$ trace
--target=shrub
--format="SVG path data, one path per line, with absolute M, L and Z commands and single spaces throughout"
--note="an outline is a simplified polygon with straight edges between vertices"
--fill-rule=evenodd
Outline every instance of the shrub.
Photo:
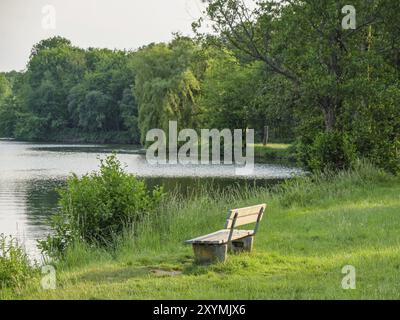
M 298 145 L 298 149 L 302 155 L 302 159 L 308 168 L 314 171 L 332 170 L 334 171 L 346 169 L 350 168 L 353 163 L 357 159 L 355 147 L 345 134 L 334 131 L 322 132 L 316 135 L 316 136 L 311 144 L 304 144 Z
M 155 213 L 163 196 L 162 188 L 156 188 L 151 192 L 147 189 L 144 181 L 125 172 L 115 154 L 101 160 L 100 171 L 87 174 L 80 178 L 73 174 L 67 181 L 67 187 L 59 191 L 60 197 L 59 210 L 52 219 L 53 234 L 48 236 L 46 240 L 39 242 L 39 247 L 45 252 L 51 255 L 62 253 L 68 246 L 76 241 L 82 241 L 88 244 L 96 244 L 105 245 L 111 242 L 114 236 L 122 233 L 124 228 L 140 222 L 147 216 Z
M 0 234 L 0 289 L 20 287 L 24 285 L 27 281 L 33 274 L 33 268 L 30 264 L 28 257 L 23 248 L 19 244 L 17 240 L 11 237 L 7 237 L 3 234 Z
M 367 105 L 356 105 L 356 111 L 349 107 L 346 115 L 348 120 L 347 129 L 352 140 L 357 147 L 357 151 L 361 157 L 365 157 L 375 165 L 391 173 L 400 174 L 400 109 L 398 103 L 400 100 L 400 89 L 394 85 L 383 88 L 379 87 L 382 90 L 379 90 L 376 98 Z M 356 113 L 356 117 L 352 114 Z

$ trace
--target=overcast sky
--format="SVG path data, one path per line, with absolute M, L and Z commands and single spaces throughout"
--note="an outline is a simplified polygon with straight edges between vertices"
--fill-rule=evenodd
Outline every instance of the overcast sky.
M 60 35 L 71 40 L 74 45 L 85 48 L 90 47 L 102 47 L 124 49 L 135 49 L 145 44 L 170 40 L 172 32 L 180 32 L 185 35 L 191 35 L 191 23 L 199 18 L 204 7 L 201 0 L 0 0 L 0 71 L 21 70 L 25 68 L 32 46 L 41 40 L 54 35 Z M 56 15 L 52 14 L 54 9 Z

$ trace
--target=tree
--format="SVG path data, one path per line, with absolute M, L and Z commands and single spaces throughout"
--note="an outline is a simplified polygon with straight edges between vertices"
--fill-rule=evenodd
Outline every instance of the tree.
M 10 84 L 5 75 L 0 73 L 0 103 L 12 93 Z
M 110 108 L 111 98 L 107 95 L 99 91 L 94 90 L 87 93 L 84 104 L 80 106 L 79 113 L 79 126 L 84 130 L 90 132 L 102 131 L 106 130 L 106 122 L 108 114 L 112 109 Z
M 12 92 L 12 85 L 8 79 L 6 74 L 0 74 L 0 137 L 13 137 L 13 132 L 16 124 L 17 118 L 16 120 L 17 103 L 15 98 Z
M 56 48 L 65 47 L 71 47 L 71 41 L 65 38 L 59 36 L 56 36 L 49 38 L 41 41 L 32 47 L 30 58 L 32 59 L 32 58 L 40 53 L 40 51 L 45 50 Z
M 294 86 L 296 97 L 306 91 L 312 94 L 324 116 L 326 130 L 333 130 L 336 124 L 336 120 L 342 101 L 340 94 L 340 88 L 345 61 L 351 51 L 359 50 L 352 39 L 357 37 L 358 32 L 369 26 L 377 17 L 370 17 L 372 9 L 358 0 L 357 4 L 364 9 L 365 13 L 357 18 L 362 21 L 356 32 L 345 32 L 341 27 L 341 8 L 340 1 L 333 0 L 321 2 L 316 0 L 260 1 L 255 9 L 249 9 L 242 0 L 210 0 L 207 10 L 208 17 L 213 21 L 213 28 L 232 46 L 238 50 L 245 53 L 255 60 L 262 61 L 267 69 L 290 80 Z
M 169 120 L 174 120 L 178 121 L 178 126 L 185 128 L 189 127 L 192 128 L 196 127 L 198 109 L 198 105 L 196 99 L 200 89 L 200 83 L 194 67 L 197 47 L 190 39 L 177 37 L 170 45 L 165 44 L 151 45 L 140 50 L 135 56 L 134 63 L 136 74 L 134 93 L 139 106 L 139 126 L 143 143 L 147 132 L 147 131 L 153 128 L 158 128 L 167 129 Z
M 120 103 L 119 108 L 120 109 L 124 127 L 127 128 L 132 138 L 134 143 L 139 144 L 140 142 L 140 133 L 138 125 L 138 107 L 132 92 L 132 89 L 125 89 Z
M 228 51 L 223 51 L 209 61 L 202 86 L 202 91 L 203 123 L 206 123 L 209 127 L 221 129 L 227 128 L 234 129 L 246 129 L 249 124 L 249 116 L 254 106 L 253 92 L 254 84 L 254 68 L 251 66 L 241 66 L 238 60 Z
M 5 98 L 0 105 L 0 137 L 13 137 L 16 124 L 17 120 L 17 116 L 16 111 L 17 109 L 15 100 L 12 96 L 8 96 L 10 97 Z
M 127 132 L 130 128 L 126 128 L 119 106 L 125 90 L 131 88 L 135 77 L 131 64 L 132 53 L 122 51 L 103 49 L 92 49 L 84 50 L 73 46 L 69 40 L 59 37 L 54 37 L 40 41 L 34 47 L 27 66 L 27 71 L 20 77 L 15 78 L 13 74 L 9 76 L 16 80 L 15 95 L 22 114 L 21 121 L 33 123 L 40 118 L 40 130 L 34 130 L 34 135 L 29 135 L 27 131 L 19 125 L 18 135 L 21 139 L 25 133 L 28 138 L 47 139 L 51 136 L 76 137 L 81 130 L 81 135 L 92 132 L 104 133 L 104 137 L 117 136 L 126 141 Z M 87 136 L 98 137 L 100 142 L 104 140 L 100 134 Z M 105 133 L 112 132 L 111 136 Z M 119 135 L 118 131 L 124 133 Z
M 242 0 L 210 0 L 207 10 L 207 16 L 212 20 L 214 29 L 229 46 L 252 59 L 262 62 L 267 70 L 287 80 L 288 89 L 292 92 L 292 99 L 301 123 L 298 132 L 301 143 L 305 151 L 305 162 L 309 163 L 312 149 L 317 147 L 314 143 L 321 133 L 333 137 L 340 136 L 342 140 L 330 138 L 317 140 L 329 143 L 359 143 L 351 137 L 352 131 L 348 125 L 349 122 L 355 124 L 360 118 L 354 117 L 356 109 L 360 109 L 365 111 L 369 109 L 372 95 L 377 93 L 373 88 L 379 82 L 389 84 L 391 76 L 383 78 L 386 72 L 399 77 L 392 65 L 397 67 L 398 41 L 398 34 L 384 22 L 386 13 L 391 2 L 386 0 L 356 1 L 352 3 L 357 9 L 357 27 L 353 30 L 344 30 L 341 25 L 343 15 L 341 11 L 343 4 L 337 0 L 320 1 L 314 0 L 296 0 L 278 1 L 266 0 L 258 2 L 254 9 L 247 7 Z M 399 17 L 398 11 L 394 13 L 391 9 L 390 21 L 394 23 Z M 359 156 L 368 156 L 356 145 Z M 352 119 L 344 120 L 346 114 L 353 114 Z M 372 34 L 377 34 L 377 40 L 371 38 Z M 397 139 L 389 138 L 392 144 Z M 338 148 L 343 152 L 348 148 Z M 344 160 L 352 157 L 342 156 Z M 348 134 L 350 141 L 345 141 Z
M 131 65 L 132 55 L 123 51 L 113 51 L 105 49 L 89 49 L 86 53 L 86 60 L 90 71 L 86 73 L 85 77 L 81 83 L 86 89 L 86 91 L 100 91 L 110 99 L 109 104 L 109 109 L 106 113 L 105 126 L 106 130 L 115 131 L 129 130 L 124 125 L 121 112 L 119 105 L 123 97 L 125 90 L 130 89 L 134 82 L 135 77 L 135 73 Z
M 40 42 L 36 47 L 28 64 L 28 69 L 25 78 L 27 89 L 24 93 L 25 97 L 23 98 L 26 110 L 39 118 L 46 119 L 44 134 L 48 134 L 55 130 L 59 131 L 67 126 L 69 122 L 68 105 L 68 96 L 69 92 L 74 85 L 82 80 L 85 70 L 85 63 L 83 50 L 70 46 L 67 39 L 51 39 Z

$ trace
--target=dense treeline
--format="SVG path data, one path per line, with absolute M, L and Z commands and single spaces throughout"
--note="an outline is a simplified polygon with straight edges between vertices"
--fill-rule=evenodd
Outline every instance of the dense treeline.
M 0 108 L 0 132 L 2 136 L 31 140 L 87 141 L 98 142 L 143 143 L 147 131 L 152 128 L 167 128 L 169 120 L 177 120 L 181 128 L 215 127 L 220 128 L 255 128 L 261 140 L 264 125 L 269 124 L 272 132 L 278 139 L 293 139 L 292 125 L 293 117 L 285 108 L 277 109 L 273 104 L 270 109 L 262 99 L 264 82 L 263 69 L 255 64 L 243 65 L 231 50 L 204 45 L 192 39 L 178 36 L 169 44 L 152 44 L 134 52 L 113 51 L 105 49 L 91 49 L 85 50 L 72 46 L 69 40 L 59 37 L 44 40 L 33 47 L 26 72 L 1 74 L 1 81 L 3 101 Z M 268 112 L 277 114 L 267 118 Z
M 137 106 L 131 90 L 134 82 L 134 71 L 129 67 L 131 54 L 119 51 L 112 51 L 105 49 L 93 49 L 83 50 L 72 46 L 69 40 L 59 37 L 55 37 L 39 42 L 32 50 L 26 72 L 19 74 L 7 74 L 3 77 L 6 86 L 12 87 L 13 95 L 5 94 L 2 111 L 0 110 L 2 135 L 31 140 L 75 139 L 80 136 L 95 139 L 121 140 L 121 142 L 138 142 L 137 123 Z
M 166 128 L 169 120 L 177 120 L 180 128 L 254 128 L 258 141 L 262 139 L 264 126 L 270 126 L 272 139 L 295 140 L 298 158 L 311 169 L 334 168 L 345 168 L 358 158 L 367 158 L 375 164 L 392 171 L 400 171 L 400 11 L 400 2 L 391 0 L 351 1 L 357 12 L 356 29 L 343 29 L 342 24 L 344 2 L 337 0 L 301 0 L 282 1 L 262 0 L 252 9 L 239 0 L 210 0 L 207 6 L 206 15 L 214 29 L 213 35 L 197 34 L 195 40 L 177 35 L 171 43 L 152 44 L 133 52 L 112 51 L 104 49 L 82 49 L 74 47 L 68 40 L 58 37 L 41 41 L 33 49 L 25 72 L 0 75 L 0 135 L 24 139 L 39 140 L 67 140 L 142 143 L 149 128 Z M 193 24 L 195 31 L 199 30 L 203 20 Z

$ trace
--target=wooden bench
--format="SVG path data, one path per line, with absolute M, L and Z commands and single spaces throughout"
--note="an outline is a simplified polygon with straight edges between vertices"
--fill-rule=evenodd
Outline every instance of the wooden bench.
M 266 208 L 266 204 L 259 205 L 243 208 L 234 209 L 230 210 L 227 219 L 224 229 L 209 234 L 185 241 L 188 244 L 192 244 L 197 263 L 209 263 L 217 261 L 225 261 L 228 250 L 235 252 L 251 251 L 253 246 L 254 237 L 257 232 L 260 223 Z M 255 223 L 255 226 L 253 230 L 239 230 L 234 228 L 245 225 Z

